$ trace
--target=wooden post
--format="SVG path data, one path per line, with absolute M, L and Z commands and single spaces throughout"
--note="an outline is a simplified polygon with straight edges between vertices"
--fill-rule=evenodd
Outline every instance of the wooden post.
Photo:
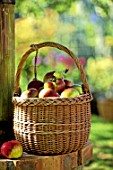
M 0 3 L 0 131 L 2 131 L 2 127 L 5 128 L 5 127 L 9 128 L 8 124 L 11 124 L 13 115 L 13 106 L 11 100 L 12 100 L 12 96 L 14 83 L 15 63 L 15 45 L 14 24 L 14 0 L 1 0 Z

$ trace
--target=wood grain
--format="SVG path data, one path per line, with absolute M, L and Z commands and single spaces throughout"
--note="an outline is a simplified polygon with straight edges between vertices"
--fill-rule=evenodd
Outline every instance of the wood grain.
M 15 40 L 14 33 L 14 5 L 10 4 L 0 4 L 0 121 L 6 120 L 10 120 L 12 117 L 12 112 L 13 106 L 11 101 L 12 99 L 12 95 L 14 87 L 14 80 L 15 64 L 14 45 L 15 43 L 14 38 Z

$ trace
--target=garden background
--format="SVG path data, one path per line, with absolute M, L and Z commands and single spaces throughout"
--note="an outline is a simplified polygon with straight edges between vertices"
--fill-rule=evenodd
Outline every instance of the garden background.
M 113 167 L 113 123 L 112 116 L 107 120 L 100 115 L 98 101 L 106 99 L 110 100 L 113 106 L 113 30 L 113 0 L 68 0 L 70 1 L 62 0 L 57 1 L 53 0 L 27 0 L 19 1 L 21 0 L 16 0 L 15 9 L 15 42 L 16 66 L 15 70 L 17 70 L 17 67 L 22 56 L 29 48 L 31 44 L 44 42 L 47 41 L 51 41 L 59 43 L 69 48 L 79 59 L 84 68 L 85 72 L 87 76 L 89 85 L 94 98 L 91 104 L 92 114 L 92 123 L 90 135 L 90 139 L 93 144 L 93 158 L 85 167 L 86 170 L 104 170 L 102 169 L 111 170 Z M 67 75 L 67 78 L 78 84 L 82 82 L 78 71 L 72 59 L 64 53 L 55 49 L 51 48 L 44 48 L 40 53 L 37 62 L 37 73 L 38 79 L 42 80 L 45 73 L 52 70 L 63 70 L 66 68 L 70 69 Z M 33 70 L 35 53 L 30 57 L 28 58 L 24 65 L 21 76 L 20 85 L 23 91 L 27 88 L 29 81 L 33 79 L 34 74 Z M 113 114 L 113 107 L 110 114 Z M 105 114 L 108 115 L 107 111 Z

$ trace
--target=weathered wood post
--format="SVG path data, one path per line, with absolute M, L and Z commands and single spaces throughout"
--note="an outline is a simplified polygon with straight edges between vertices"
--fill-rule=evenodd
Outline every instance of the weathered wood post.
M 0 138 L 2 135 L 2 137 L 5 141 L 3 134 L 7 136 L 6 138 L 10 138 L 11 137 L 11 133 L 13 112 L 13 106 L 11 101 L 12 97 L 14 81 L 15 65 L 15 44 L 14 25 L 14 8 L 15 0 L 0 0 Z M 3 139 L 0 139 L 0 143 L 2 140 Z

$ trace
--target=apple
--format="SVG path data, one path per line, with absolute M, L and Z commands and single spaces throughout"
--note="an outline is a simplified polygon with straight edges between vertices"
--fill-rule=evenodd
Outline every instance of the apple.
M 11 141 L 6 142 L 2 144 L 1 148 L 1 152 L 2 156 L 4 156 L 6 158 L 20 158 L 22 156 L 23 152 L 23 148 L 19 141 L 15 140 L 11 140 Z
M 45 74 L 43 80 L 44 82 L 49 81 L 55 81 L 57 77 L 57 79 L 62 79 L 64 76 L 68 71 L 68 69 L 63 70 L 65 71 L 51 71 Z
M 70 97 L 74 97 L 79 95 L 79 92 L 73 88 L 69 87 L 71 88 L 64 89 L 61 94 L 60 97 L 63 98 Z
M 37 97 L 39 92 L 38 91 L 36 88 L 31 88 L 27 90 L 22 93 L 20 97 L 24 99 L 26 98 L 30 98 Z
M 48 81 L 44 83 L 44 88 L 50 88 L 54 90 L 55 88 L 55 84 L 53 82 L 49 81 Z
M 60 94 L 63 90 L 69 86 L 73 85 L 72 84 L 71 81 L 67 80 L 64 79 L 64 77 L 68 71 L 68 69 L 63 70 L 65 71 L 57 71 L 53 74 L 56 78 L 55 82 L 54 80 L 55 87 L 55 91 L 59 93 Z
M 77 84 L 73 84 L 72 87 L 72 88 L 76 89 L 79 93 L 79 94 L 83 94 L 83 90 L 81 85 Z
M 67 88 L 73 86 L 73 84 L 70 80 L 64 79 L 65 84 L 65 88 Z
M 63 79 L 56 79 L 56 81 L 54 83 L 55 87 L 55 91 L 59 93 L 61 93 L 65 88 L 65 83 Z
M 44 75 L 43 82 L 52 81 L 56 80 L 55 79 L 55 76 L 54 75 L 55 71 L 51 71 L 49 72 Z
M 42 89 L 39 93 L 39 98 L 52 97 L 59 97 L 59 94 L 52 89 L 50 88 L 46 88 Z
M 44 83 L 41 81 L 35 78 L 28 84 L 28 89 L 33 88 L 37 88 L 35 89 L 40 90 L 41 87 L 43 87 Z
M 66 69 L 62 71 L 57 71 L 52 74 L 58 79 L 64 79 L 64 77 L 68 71 L 68 69 Z

